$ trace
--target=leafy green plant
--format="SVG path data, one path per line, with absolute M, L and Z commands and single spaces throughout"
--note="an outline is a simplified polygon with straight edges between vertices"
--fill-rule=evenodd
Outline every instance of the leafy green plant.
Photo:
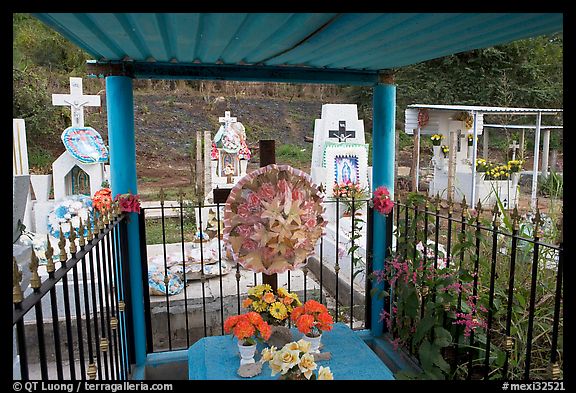
M 562 198 L 563 194 L 563 176 L 552 170 L 546 177 L 539 177 L 538 183 L 540 194 L 544 195 L 548 197 L 557 198 Z

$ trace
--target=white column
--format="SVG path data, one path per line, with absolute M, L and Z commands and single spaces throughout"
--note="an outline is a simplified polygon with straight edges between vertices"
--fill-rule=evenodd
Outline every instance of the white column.
M 489 152 L 488 148 L 489 144 L 489 135 L 488 128 L 485 127 L 483 131 L 483 159 L 488 160 L 488 156 Z M 476 138 L 476 135 L 473 136 Z
M 476 171 L 477 149 L 477 114 L 474 110 L 473 115 L 473 145 L 472 168 L 472 174 L 471 197 L 470 206 L 474 208 L 476 204 Z M 484 133 L 484 144 L 485 142 L 484 148 L 487 154 L 487 128 L 485 127 L 483 131 Z
M 544 129 L 543 132 L 543 143 L 542 154 L 543 152 L 542 159 L 542 169 L 541 169 L 543 177 L 547 177 L 548 173 L 549 152 L 550 134 L 550 129 Z
M 204 131 L 204 158 L 203 162 L 204 170 L 204 196 L 203 194 L 204 200 L 208 196 L 212 189 L 211 168 L 211 146 L 212 148 L 211 131 Z
M 535 135 L 534 148 L 534 154 L 533 175 L 531 195 L 531 210 L 535 211 L 537 204 L 537 188 L 538 170 L 539 152 L 540 136 L 541 116 L 541 112 L 538 112 L 537 114 Z
M 418 192 L 419 190 L 419 160 L 421 131 L 421 127 L 417 127 L 417 141 L 416 160 L 416 164 L 415 168 L 416 174 L 415 172 L 416 178 L 416 182 L 415 191 Z

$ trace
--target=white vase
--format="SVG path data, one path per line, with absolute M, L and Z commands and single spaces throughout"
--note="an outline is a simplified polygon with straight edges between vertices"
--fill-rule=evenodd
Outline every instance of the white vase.
M 246 175 L 247 171 L 247 168 L 248 160 L 240 160 L 240 175 L 241 177 Z
M 433 153 L 435 158 L 440 158 L 441 156 L 441 147 L 442 146 L 438 145 L 439 146 L 433 145 Z
M 467 158 L 471 161 L 473 157 L 473 146 L 468 146 L 467 149 Z
M 256 344 L 250 345 L 242 345 L 242 342 L 238 341 L 238 347 L 240 354 L 241 358 L 240 365 L 250 364 L 255 363 L 255 359 L 254 358 L 256 351 Z
M 36 197 L 36 201 L 40 202 L 44 202 L 48 201 L 52 184 L 52 177 L 51 173 L 46 175 L 30 175 L 30 179 L 34 193 Z
M 218 177 L 217 172 L 218 161 L 216 160 L 212 160 L 211 163 L 211 177 L 213 182 Z
M 321 340 L 322 334 L 316 337 L 311 337 L 304 334 L 302 338 L 304 340 L 310 342 L 310 348 L 309 352 L 312 353 L 320 353 L 319 348 Z

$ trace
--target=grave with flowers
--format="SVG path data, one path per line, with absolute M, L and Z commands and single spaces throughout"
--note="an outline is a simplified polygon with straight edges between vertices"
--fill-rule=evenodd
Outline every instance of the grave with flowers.
M 474 117 L 471 112 L 454 107 L 444 106 L 440 108 L 426 108 L 415 105 L 406 109 L 405 114 L 405 133 L 409 135 L 417 135 L 416 173 L 419 171 L 419 164 L 420 138 L 429 138 L 432 144 L 433 154 L 431 165 L 433 172 L 433 176 L 429 184 L 428 193 L 432 198 L 438 194 L 444 199 L 461 200 L 464 196 L 468 202 L 472 200 L 472 167 L 475 156 L 474 151 Z M 500 165 L 487 162 L 483 159 L 476 159 L 475 191 L 474 200 L 479 200 L 485 205 L 493 205 L 499 198 L 503 203 L 505 208 L 512 208 L 517 205 L 518 176 L 513 175 L 521 170 L 521 163 L 515 160 Z M 484 132 L 484 113 L 476 113 L 476 137 L 482 136 Z
M 372 168 L 368 166 L 368 146 L 365 137 L 363 120 L 358 119 L 357 104 L 323 104 L 321 118 L 315 120 L 313 149 L 311 167 L 311 176 L 315 184 L 320 185 L 324 189 L 326 210 L 325 215 L 327 224 L 322 253 L 317 246 L 317 256 L 322 255 L 322 264 L 334 270 L 336 258 L 344 281 L 350 282 L 349 278 L 353 276 L 355 281 L 359 284 L 358 291 L 363 292 L 362 284 L 365 280 L 364 271 L 365 258 L 367 203 L 370 193 L 370 189 Z M 352 258 L 354 258 L 354 272 L 350 267 Z M 354 246 L 354 256 L 348 251 Z

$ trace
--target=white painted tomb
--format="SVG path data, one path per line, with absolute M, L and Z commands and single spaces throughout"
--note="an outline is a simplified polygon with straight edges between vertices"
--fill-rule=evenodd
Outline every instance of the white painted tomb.
M 350 282 L 351 270 L 351 257 L 348 253 L 351 243 L 352 218 L 343 216 L 346 208 L 342 201 L 338 209 L 338 218 L 336 212 L 336 203 L 332 200 L 334 182 L 350 181 L 359 185 L 369 193 L 370 187 L 371 169 L 368 165 L 368 146 L 365 142 L 364 125 L 362 120 L 358 119 L 357 105 L 353 104 L 323 104 L 321 118 L 315 120 L 311 172 L 311 176 L 314 183 L 324 188 L 326 209 L 325 216 L 328 223 L 322 245 L 318 244 L 316 248 L 316 256 L 322 255 L 323 263 L 334 266 L 337 258 L 340 269 L 340 277 L 345 276 L 345 281 Z M 365 223 L 361 223 L 360 233 L 361 237 L 355 241 L 360 248 L 355 251 L 355 258 L 361 257 L 365 264 Z M 365 202 L 362 208 L 358 208 L 359 218 L 365 221 L 367 216 L 367 207 Z M 355 281 L 359 285 L 364 282 L 366 276 L 362 273 L 356 276 Z

